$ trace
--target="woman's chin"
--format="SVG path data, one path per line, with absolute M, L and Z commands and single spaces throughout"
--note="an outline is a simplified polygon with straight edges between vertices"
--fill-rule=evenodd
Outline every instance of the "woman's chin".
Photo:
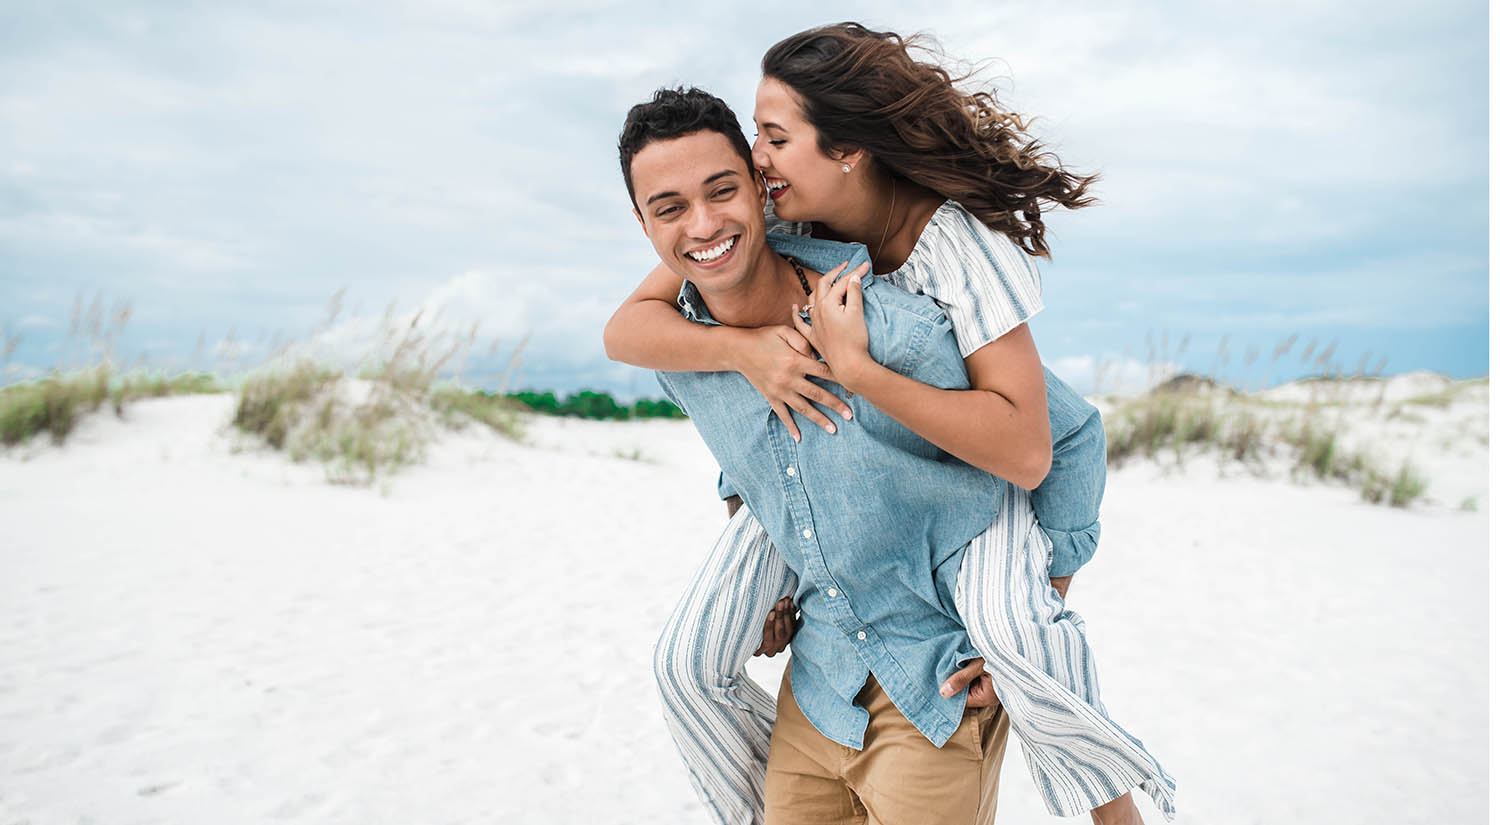
M 773 202 L 773 212 L 778 219 L 789 223 L 810 222 L 814 219 L 804 214 L 794 206 L 790 205 Z

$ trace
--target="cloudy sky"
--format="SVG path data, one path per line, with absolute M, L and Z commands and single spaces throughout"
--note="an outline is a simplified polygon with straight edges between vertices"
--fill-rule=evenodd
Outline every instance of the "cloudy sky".
M 613 148 L 624 111 L 660 85 L 696 84 L 722 95 L 749 121 L 760 53 L 785 34 L 847 17 L 898 32 L 930 32 L 954 58 L 978 59 L 1010 108 L 1040 118 L 1034 129 L 1070 166 L 1102 173 L 1099 206 L 1049 219 L 1055 260 L 1042 268 L 1048 308 L 1032 325 L 1045 360 L 1080 385 L 1138 380 L 1152 358 L 1252 384 L 1316 371 L 1377 366 L 1387 374 L 1425 367 L 1464 377 L 1488 373 L 1487 10 L 1483 2 L 1089 3 L 907 3 L 617 4 L 598 2 L 503 3 L 460 0 L 187 4 L 125 0 L 93 4 L 19 1 L 0 5 L 0 324 L 13 347 L 0 381 L 18 380 L 81 356 L 69 336 L 75 304 L 132 307 L 117 348 L 121 360 L 164 368 L 226 366 L 226 350 L 249 364 L 277 342 L 312 335 L 342 288 L 340 323 L 376 318 L 390 305 L 480 329 L 469 376 L 494 383 L 512 347 L 530 335 L 511 388 L 655 390 L 649 375 L 604 359 L 599 329 L 655 258 L 630 214 Z M 1297 336 L 1274 366 L 1271 354 Z

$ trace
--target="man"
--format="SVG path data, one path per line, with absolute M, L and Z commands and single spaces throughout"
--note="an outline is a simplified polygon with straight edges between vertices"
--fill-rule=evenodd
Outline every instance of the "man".
M 1009 723 L 1003 708 L 965 708 L 966 691 L 943 697 L 937 687 L 961 662 L 977 659 L 951 598 L 964 546 L 996 519 L 1001 481 L 947 455 L 859 398 L 850 398 L 856 416 L 834 436 L 812 429 L 794 443 L 750 384 L 737 373 L 658 373 L 670 398 L 687 412 L 720 463 L 725 479 L 746 502 L 797 577 L 796 596 L 803 617 L 777 707 L 765 784 L 767 822 L 847 821 L 985 823 L 993 820 L 995 788 Z M 661 258 L 684 279 L 680 303 L 688 317 L 701 323 L 757 326 L 785 322 L 789 305 L 806 303 L 812 286 L 805 269 L 783 256 L 831 267 L 830 252 L 859 261 L 862 247 L 783 237 L 773 252 L 764 234 L 764 190 L 751 166 L 748 146 L 723 101 L 693 90 L 662 93 L 630 114 L 635 121 L 683 110 L 679 127 L 622 152 L 622 164 L 642 228 Z M 866 275 L 860 283 L 873 358 L 922 382 L 945 388 L 967 388 L 967 375 L 946 316 L 931 302 Z M 707 121 L 693 123 L 697 111 L 707 111 Z

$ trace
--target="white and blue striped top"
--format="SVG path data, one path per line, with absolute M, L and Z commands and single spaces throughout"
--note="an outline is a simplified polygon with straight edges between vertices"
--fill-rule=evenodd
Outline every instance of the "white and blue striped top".
M 898 270 L 878 276 L 907 291 L 932 298 L 943 308 L 953 323 L 961 354 L 964 358 L 1033 317 L 1044 308 L 1039 271 L 1033 259 L 1004 234 L 988 227 L 956 201 L 947 200 L 937 209 L 922 232 L 909 258 Z M 766 215 L 768 230 L 800 235 L 810 235 L 810 224 L 785 222 L 775 217 L 768 203 Z

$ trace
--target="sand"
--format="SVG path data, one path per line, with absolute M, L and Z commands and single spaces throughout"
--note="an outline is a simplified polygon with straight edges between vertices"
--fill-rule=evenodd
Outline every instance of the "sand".
M 650 648 L 669 609 L 724 520 L 711 460 L 687 422 L 602 423 L 532 418 L 526 445 L 476 427 L 442 436 L 426 459 L 371 489 L 330 485 L 317 465 L 297 465 L 226 431 L 230 396 L 157 399 L 86 419 L 63 448 L 39 442 L 0 453 L 0 823 L 707 823 L 661 723 L 650 677 Z M 1353 489 L 1222 470 L 1212 458 L 1163 465 L 1141 462 L 1110 473 L 1100 554 L 1077 578 L 1068 603 L 1087 618 L 1108 705 L 1177 775 L 1181 823 L 1483 822 L 1487 795 L 1487 447 L 1459 423 L 1488 408 L 1484 396 L 1441 408 L 1421 428 L 1437 434 L 1421 450 L 1434 492 L 1407 511 L 1362 503 Z M 1001 779 L 1000 822 L 1049 823 L 1015 747 Z M 785 659 L 755 661 L 752 675 L 774 687 Z

